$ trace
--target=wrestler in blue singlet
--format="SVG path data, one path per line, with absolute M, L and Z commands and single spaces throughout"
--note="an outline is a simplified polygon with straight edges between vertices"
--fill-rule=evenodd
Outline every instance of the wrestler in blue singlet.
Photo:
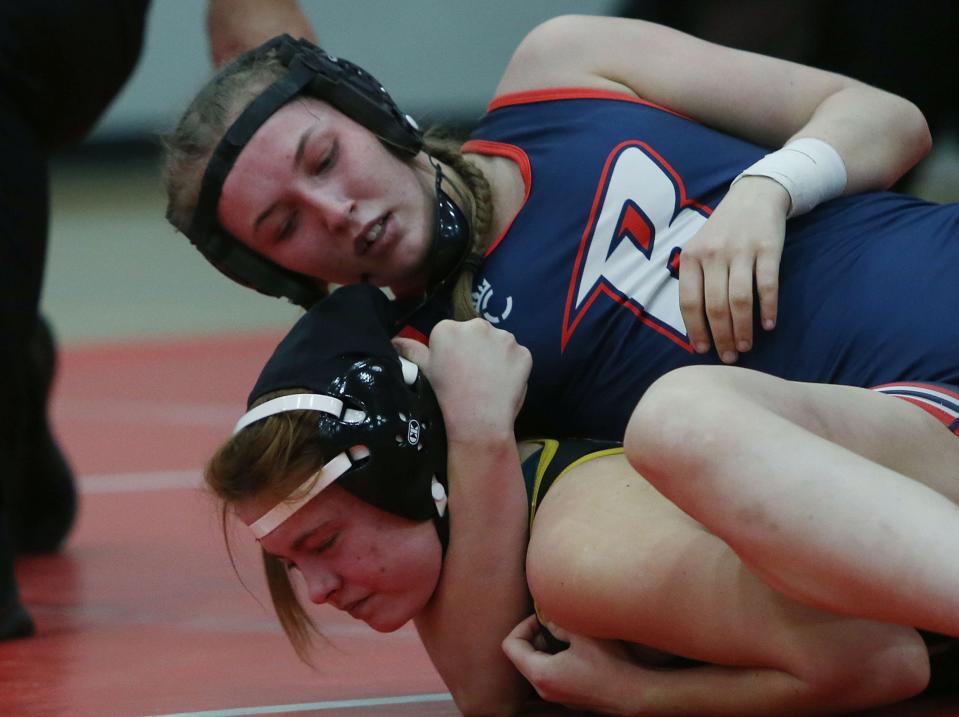
M 593 90 L 546 90 L 502 97 L 494 101 L 464 151 L 512 157 L 525 175 L 527 199 L 510 226 L 492 245 L 474 286 L 474 299 L 482 316 L 514 334 L 533 354 L 533 369 L 521 425 L 540 435 L 581 435 L 618 440 L 636 403 L 654 379 L 685 364 L 719 363 L 714 351 L 700 357 L 690 349 L 678 303 L 677 254 L 723 197 L 733 178 L 767 151 L 664 109 L 623 95 Z M 788 223 L 782 262 L 778 328 L 766 333 L 756 326 L 754 349 L 741 355 L 738 364 L 787 379 L 868 387 L 903 381 L 925 381 L 959 385 L 959 322 L 954 307 L 956 273 L 959 269 L 959 205 L 941 205 L 882 191 L 836 199 Z

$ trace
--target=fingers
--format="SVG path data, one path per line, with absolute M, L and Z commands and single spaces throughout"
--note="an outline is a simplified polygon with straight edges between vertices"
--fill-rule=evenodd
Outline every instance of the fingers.
M 697 260 L 683 261 L 679 278 L 680 286 L 680 306 L 690 342 L 697 353 L 706 353 L 714 343 L 717 354 L 724 363 L 731 364 L 738 360 L 739 353 L 749 351 L 753 344 L 753 267 L 747 258 L 739 258 L 730 264 L 718 260 L 704 265 Z M 764 293 L 759 296 L 767 302 L 774 326 L 777 297 L 778 258 L 764 262 Z M 763 313 L 763 320 L 769 318 L 770 314 Z
M 536 614 L 532 614 L 516 625 L 506 638 L 506 640 L 513 638 L 531 643 L 536 634 L 539 632 L 539 623 Z
M 467 322 L 443 321 L 436 325 L 430 335 L 429 366 L 425 370 L 442 409 L 445 421 L 447 438 L 451 444 L 467 443 L 475 446 L 482 443 L 498 444 L 514 441 L 514 423 L 521 408 L 532 363 L 530 352 L 518 343 L 512 335 L 478 318 Z
M 717 263 L 704 266 L 704 288 L 705 310 L 717 354 L 724 363 L 734 363 L 739 356 L 736 352 L 731 313 L 729 303 L 729 275 L 727 266 Z
M 429 348 L 420 342 L 412 339 L 396 337 L 392 339 L 392 345 L 402 357 L 416 364 L 422 368 L 428 363 L 429 355 Z
M 539 631 L 539 625 L 535 614 L 530 616 L 518 624 L 500 644 L 507 657 L 521 673 L 529 680 L 537 660 L 547 655 L 534 648 L 534 641 Z
M 571 633 L 560 627 L 554 623 L 546 620 L 545 626 L 548 631 L 558 640 L 562 642 L 570 643 L 572 639 Z
M 730 348 L 735 352 L 746 352 L 752 348 L 753 338 L 753 309 L 754 305 L 753 290 L 753 262 L 746 260 L 733 261 L 729 271 L 728 298 L 732 329 L 733 346 Z
M 689 257 L 683 254 L 679 276 L 679 293 L 680 309 L 686 329 L 688 338 L 695 351 L 700 354 L 708 352 L 711 346 L 709 330 L 704 309 L 703 282 L 702 266 L 696 258 L 690 254 Z
M 733 185 L 702 227 L 688 240 L 682 250 L 679 277 L 680 308 L 691 346 L 700 354 L 713 348 L 724 363 L 734 363 L 742 352 L 751 350 L 757 338 L 754 333 L 755 305 L 757 298 L 759 315 L 766 330 L 773 328 L 777 323 L 778 277 L 783 248 L 788 195 L 779 183 L 761 178 L 747 178 Z
M 759 253 L 756 263 L 756 282 L 760 308 L 760 315 L 763 328 L 768 331 L 774 329 L 777 322 L 778 312 L 779 271 L 782 251 L 773 249 Z

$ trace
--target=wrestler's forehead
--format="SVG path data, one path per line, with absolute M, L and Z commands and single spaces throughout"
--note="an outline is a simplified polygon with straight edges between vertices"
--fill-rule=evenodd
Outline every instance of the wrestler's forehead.
M 343 501 L 339 499 L 344 491 L 334 484 L 312 498 L 299 509 L 280 523 L 276 528 L 260 539 L 261 544 L 268 552 L 282 554 L 288 552 L 296 541 L 319 525 L 342 517 L 344 510 Z M 237 503 L 233 508 L 235 513 L 245 525 L 250 526 L 283 500 L 272 495 L 264 495 Z

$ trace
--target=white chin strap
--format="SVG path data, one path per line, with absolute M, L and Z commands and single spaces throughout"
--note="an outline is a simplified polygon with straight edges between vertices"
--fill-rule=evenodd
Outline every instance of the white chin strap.
M 258 540 L 268 535 L 351 468 L 355 462 L 369 456 L 368 447 L 359 445 L 338 454 L 276 505 L 249 526 Z M 292 411 L 311 410 L 330 414 L 347 423 L 361 423 L 366 417 L 365 412 L 350 408 L 344 409 L 342 401 L 331 396 L 316 394 L 291 394 L 268 401 L 250 410 L 239 419 L 233 430 L 234 435 L 253 423 L 276 414 Z M 443 486 L 434 476 L 431 487 L 431 492 L 440 518 L 445 512 L 448 497 Z M 417 379 L 418 365 L 400 357 L 405 382 L 410 385 Z

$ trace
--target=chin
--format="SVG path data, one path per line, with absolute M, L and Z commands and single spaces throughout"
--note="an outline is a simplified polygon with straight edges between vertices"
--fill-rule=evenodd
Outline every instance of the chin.
M 426 291 L 428 275 L 423 272 L 418 272 L 414 277 L 399 281 L 394 281 L 389 283 L 389 288 L 397 298 L 408 298 L 420 296 Z
M 367 621 L 368 626 L 377 632 L 386 634 L 394 632 L 405 626 L 409 622 L 409 618 L 400 622 L 394 621 L 383 621 L 375 619 Z

